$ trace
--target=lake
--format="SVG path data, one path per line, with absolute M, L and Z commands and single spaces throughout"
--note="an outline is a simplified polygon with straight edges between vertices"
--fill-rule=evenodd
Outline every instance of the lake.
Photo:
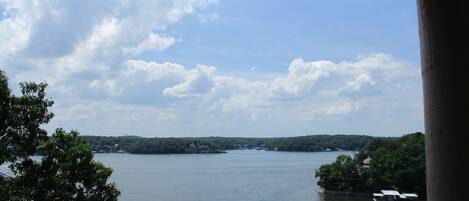
M 278 152 L 247 150 L 237 150 L 222 154 L 180 154 L 158 155 L 112 154 L 95 154 L 95 159 L 114 169 L 111 180 L 115 182 L 121 191 L 120 201 L 263 201 L 368 201 L 372 199 L 326 195 L 319 193 L 315 190 L 317 180 L 314 176 L 314 171 L 322 164 L 332 162 L 340 154 L 353 154 L 353 152 L 310 152 L 306 153 L 290 152 Z

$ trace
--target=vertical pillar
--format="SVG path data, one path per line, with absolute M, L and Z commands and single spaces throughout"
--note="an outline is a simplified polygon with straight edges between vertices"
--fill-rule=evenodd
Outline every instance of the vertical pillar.
M 427 201 L 456 201 L 469 200 L 469 97 L 469 0 L 417 0 L 419 21 L 422 69 L 424 100 L 426 142 L 427 189 Z

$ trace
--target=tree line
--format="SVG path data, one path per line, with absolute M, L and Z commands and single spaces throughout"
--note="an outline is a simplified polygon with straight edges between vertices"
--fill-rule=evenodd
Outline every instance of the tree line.
M 224 137 L 192 137 L 170 138 L 162 138 L 158 137 L 152 138 L 147 138 L 135 136 L 119 136 L 115 137 L 109 136 L 82 136 L 85 140 L 92 148 L 96 152 L 127 152 L 137 154 L 157 154 L 180 153 L 222 153 L 226 150 L 245 149 L 260 149 L 282 151 L 304 152 L 325 151 L 350 150 L 358 150 L 363 148 L 376 137 L 360 135 L 307 135 L 309 136 L 289 137 L 265 138 Z

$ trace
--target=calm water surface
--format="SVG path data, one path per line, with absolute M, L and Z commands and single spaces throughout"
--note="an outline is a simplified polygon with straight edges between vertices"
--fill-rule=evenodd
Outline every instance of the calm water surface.
M 250 150 L 240 150 L 238 151 L 230 151 L 225 154 L 140 155 L 126 154 L 95 154 L 96 159 L 113 168 L 114 172 L 111 179 L 116 182 L 121 192 L 120 201 L 250 201 L 367 201 L 370 199 L 332 196 L 321 194 L 315 191 L 317 181 L 314 177 L 314 171 L 322 164 L 333 161 L 340 154 L 352 154 L 352 152 L 325 152 L 309 153 L 273 152 Z

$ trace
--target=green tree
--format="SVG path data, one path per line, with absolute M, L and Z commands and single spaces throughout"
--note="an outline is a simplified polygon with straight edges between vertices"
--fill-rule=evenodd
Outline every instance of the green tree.
M 53 116 L 49 109 L 54 102 L 45 97 L 46 83 L 25 82 L 20 84 L 21 96 L 12 95 L 8 87 L 8 80 L 4 73 L 0 70 L 0 165 L 9 164 L 10 173 L 0 173 L 0 200 L 81 200 L 86 201 L 117 200 L 119 192 L 114 184 L 107 182 L 113 170 L 93 160 L 93 155 L 90 148 L 76 132 L 67 133 L 61 129 L 57 129 L 55 133 L 49 137 L 41 125 L 48 123 Z M 33 160 L 32 156 L 37 153 L 41 153 L 42 157 Z
M 337 157 L 336 161 L 330 164 L 326 164 L 321 166 L 316 172 L 316 177 L 320 177 L 320 180 L 318 181 L 318 185 L 329 190 L 341 191 L 346 192 L 364 192 L 363 178 L 357 168 L 355 160 L 351 157 L 347 155 L 341 155 Z
M 378 139 L 373 141 L 352 158 L 348 156 L 339 156 L 334 163 L 322 165 L 316 172 L 316 177 L 319 177 L 318 185 L 328 190 L 337 190 L 351 192 L 367 192 L 378 191 L 384 189 L 394 189 L 405 192 L 415 192 L 425 199 L 426 193 L 426 183 L 425 176 L 426 172 L 425 165 L 425 138 L 423 133 L 415 133 L 405 135 L 400 138 Z M 372 159 L 365 165 L 363 161 L 368 158 Z

